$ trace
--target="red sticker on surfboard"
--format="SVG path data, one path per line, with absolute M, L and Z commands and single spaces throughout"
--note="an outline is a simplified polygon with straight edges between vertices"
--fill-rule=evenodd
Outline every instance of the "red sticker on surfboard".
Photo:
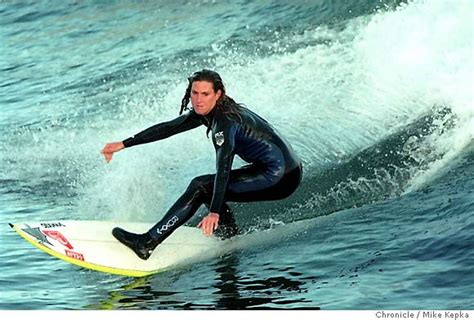
M 78 260 L 83 261 L 85 261 L 84 258 L 83 254 L 72 251 L 65 249 L 65 252 L 68 257 Z
M 58 231 L 54 230 L 42 230 L 42 234 L 43 233 L 47 236 L 57 241 L 69 249 L 73 249 L 73 247 L 63 234 L 62 236 L 62 234 Z

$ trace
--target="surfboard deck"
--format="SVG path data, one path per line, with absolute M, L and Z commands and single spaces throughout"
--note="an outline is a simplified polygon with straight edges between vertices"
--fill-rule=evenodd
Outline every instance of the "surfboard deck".
M 55 257 L 75 265 L 89 269 L 124 276 L 141 277 L 165 271 L 189 261 L 195 261 L 207 255 L 219 246 L 219 240 L 214 237 L 207 237 L 203 235 L 201 229 L 182 226 L 156 248 L 148 260 L 143 260 L 137 257 L 134 252 L 116 240 L 111 233 L 114 227 L 120 227 L 128 231 L 136 233 L 144 233 L 153 225 L 146 223 L 132 223 L 126 222 L 62 220 L 60 221 L 32 222 L 24 222 L 10 225 L 21 237 L 39 249 Z

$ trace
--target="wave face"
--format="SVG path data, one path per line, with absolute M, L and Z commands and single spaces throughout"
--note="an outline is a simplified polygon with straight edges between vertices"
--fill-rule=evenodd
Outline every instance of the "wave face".
M 218 270 L 231 271 L 237 295 L 223 302 L 206 290 L 199 305 L 204 309 L 219 300 L 223 309 L 235 307 L 328 308 L 416 308 L 425 303 L 426 308 L 466 309 L 465 301 L 447 290 L 473 293 L 473 286 L 459 287 L 454 283 L 472 272 L 472 255 L 461 243 L 472 243 L 472 189 L 474 121 L 472 34 L 472 1 L 353 1 L 337 3 L 330 1 L 271 1 L 263 3 L 248 1 L 177 1 L 137 3 L 59 3 L 53 7 L 45 3 L 0 3 L 0 35 L 3 39 L 0 87 L 0 196 L 2 206 L 2 254 L 10 259 L 0 280 L 12 279 L 0 306 L 9 309 L 44 307 L 41 297 L 33 300 L 16 296 L 20 267 L 33 274 L 49 275 L 56 262 L 41 256 L 28 257 L 31 247 L 16 249 L 19 240 L 9 233 L 6 223 L 25 220 L 78 219 L 124 220 L 154 222 L 162 216 L 195 176 L 215 171 L 214 152 L 203 127 L 162 141 L 133 148 L 117 154 L 111 164 L 105 164 L 99 152 L 106 142 L 124 139 L 149 126 L 177 116 L 188 76 L 200 68 L 216 69 L 223 77 L 229 95 L 267 119 L 289 140 L 304 162 L 304 181 L 294 196 L 283 201 L 233 205 L 237 221 L 248 234 L 230 251 L 232 256 L 197 266 L 198 273 Z M 127 281 L 112 283 L 98 275 L 81 272 L 77 277 L 79 291 L 88 289 L 94 298 L 86 304 L 74 298 L 79 293 L 73 289 L 63 302 L 51 308 L 101 308 L 103 300 L 93 287 L 84 286 L 84 281 L 98 281 L 112 293 Z M 162 308 L 165 304 L 148 301 L 140 287 L 127 287 L 139 308 Z M 182 308 L 194 300 L 167 282 L 167 289 L 177 297 L 168 308 Z M 193 272 L 179 272 L 174 276 L 192 291 L 200 286 L 191 280 Z M 406 284 L 386 294 L 387 300 L 369 300 L 398 280 Z M 63 264 L 62 275 L 52 286 L 61 291 L 66 277 L 76 270 Z M 144 284 L 166 302 L 159 287 L 164 276 Z M 323 288 L 329 284 L 354 299 L 342 300 Z M 250 300 L 276 292 L 278 287 L 287 288 L 274 299 Z M 402 299 L 405 292 L 415 304 L 421 294 L 428 298 L 422 303 L 410 305 Z M 295 301 L 278 304 L 292 295 L 292 287 L 301 291 Z M 250 259 L 258 254 L 281 269 Z M 409 277 L 389 266 L 415 269 Z M 287 249 L 311 254 L 283 257 Z M 201 287 L 219 286 L 218 282 L 202 280 Z M 446 301 L 436 299 L 434 287 L 442 291 Z M 41 261 L 40 272 L 30 267 L 31 261 Z M 125 304 L 113 301 L 115 308 L 126 308 Z M 189 222 L 198 222 L 204 210 Z M 375 289 L 367 291 L 367 282 Z

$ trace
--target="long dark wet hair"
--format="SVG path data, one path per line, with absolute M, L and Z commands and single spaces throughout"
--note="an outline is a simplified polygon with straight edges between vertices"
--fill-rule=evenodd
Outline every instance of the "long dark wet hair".
M 240 121 L 242 120 L 240 116 L 238 111 L 242 110 L 242 106 L 236 102 L 230 97 L 226 93 L 225 87 L 223 83 L 222 79 L 218 73 L 211 70 L 203 69 L 192 74 L 188 79 L 188 86 L 186 90 L 185 94 L 181 101 L 180 116 L 185 110 L 189 110 L 188 106 L 191 96 L 191 91 L 192 85 L 194 81 L 206 81 L 213 84 L 213 88 L 214 92 L 221 90 L 221 96 L 217 101 L 215 107 L 221 109 L 224 114 L 228 114 L 234 118 Z M 210 131 L 211 123 L 208 127 L 207 134 Z

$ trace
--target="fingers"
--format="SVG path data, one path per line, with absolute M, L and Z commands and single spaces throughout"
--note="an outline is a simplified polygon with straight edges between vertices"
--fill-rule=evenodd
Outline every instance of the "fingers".
M 114 152 L 118 152 L 116 151 L 120 150 L 120 146 L 116 143 L 109 143 L 104 146 L 105 147 L 101 150 L 101 154 L 103 154 L 107 163 L 109 163 L 112 159 Z
M 209 236 L 213 234 L 214 232 L 218 227 L 218 222 L 215 218 L 211 218 L 211 220 L 209 224 L 208 229 L 207 235 Z
M 109 163 L 112 159 L 113 154 L 111 153 L 102 152 L 102 153 L 104 156 L 107 163 Z
M 217 227 L 217 222 L 214 220 L 212 220 L 209 224 L 207 232 L 207 234 L 205 235 L 209 236 L 213 234 Z
M 104 156 L 107 162 L 110 162 L 114 153 L 123 149 L 124 149 L 124 146 L 122 142 L 117 142 L 113 143 L 109 143 L 105 145 L 101 152 Z
M 202 230 L 203 228 L 203 233 L 207 236 L 209 236 L 210 232 L 211 224 L 209 220 L 209 219 L 206 218 L 206 222 L 205 220 Z
M 214 232 L 218 227 L 218 218 L 210 216 L 206 216 L 206 217 L 202 219 L 202 220 L 197 226 L 197 227 L 202 229 L 203 233 L 207 236 L 209 236 L 213 234 Z
M 110 153 L 112 151 L 109 144 L 106 144 L 105 146 L 101 151 L 102 154 Z
M 205 234 L 207 236 L 211 236 L 213 233 L 213 228 L 212 223 L 210 223 L 207 228 Z

